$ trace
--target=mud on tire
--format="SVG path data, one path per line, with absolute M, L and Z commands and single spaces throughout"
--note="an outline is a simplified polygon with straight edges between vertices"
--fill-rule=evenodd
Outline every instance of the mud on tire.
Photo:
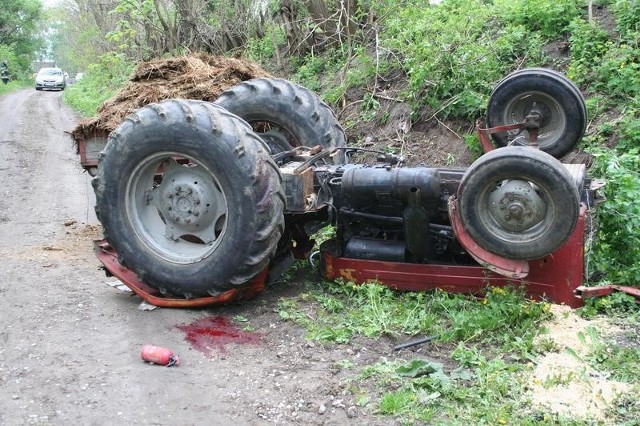
M 145 282 L 161 291 L 190 298 L 217 294 L 230 288 L 241 286 L 267 267 L 284 227 L 283 209 L 285 204 L 280 174 L 262 141 L 245 122 L 222 108 L 206 102 L 179 100 L 170 100 L 146 106 L 130 116 L 112 133 L 100 159 L 98 175 L 93 181 L 97 201 L 96 211 L 104 229 L 105 236 L 118 253 L 122 262 Z

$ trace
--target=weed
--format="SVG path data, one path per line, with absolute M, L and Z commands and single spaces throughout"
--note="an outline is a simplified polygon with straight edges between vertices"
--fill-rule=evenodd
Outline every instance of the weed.
M 477 134 L 465 134 L 463 137 L 466 145 L 468 149 L 471 153 L 474 159 L 476 159 L 483 155 L 484 151 L 480 143 L 480 140 Z
M 489 360 L 477 353 L 473 357 L 473 367 L 455 369 L 447 371 L 438 363 L 422 359 L 389 361 L 384 360 L 364 370 L 361 376 L 362 380 L 374 380 L 379 384 L 396 390 L 380 393 L 378 406 L 381 413 L 398 415 L 405 423 L 422 422 L 450 423 L 461 424 L 484 422 L 505 424 L 521 407 L 519 400 L 521 385 L 517 373 L 522 370 L 521 366 L 506 363 L 500 358 Z M 467 349 L 459 345 L 454 354 L 454 359 Z
M 571 371 L 566 374 L 558 373 L 548 376 L 542 384 L 545 389 L 547 389 L 558 386 L 565 386 L 571 384 L 576 378 L 576 374 Z
M 636 386 L 626 394 L 620 395 L 618 397 L 611 405 L 607 413 L 609 419 L 611 419 L 612 424 L 637 425 L 640 418 L 640 400 L 636 397 L 640 392 L 640 386 Z
M 550 352 L 554 353 L 558 353 L 560 351 L 560 347 L 556 341 L 550 338 L 545 337 L 540 339 L 537 343 L 536 351 L 541 354 L 550 353 Z
M 542 328 L 542 322 L 550 316 L 548 304 L 528 301 L 520 289 L 488 287 L 485 298 L 479 299 L 437 291 L 430 293 L 399 293 L 377 284 L 356 285 L 350 282 L 336 281 L 314 286 L 294 300 L 281 300 L 278 309 L 281 317 L 299 323 L 307 329 L 308 338 L 347 344 L 355 335 L 375 338 L 382 335 L 395 336 L 406 334 L 439 335 L 431 344 L 443 350 L 451 348 L 450 358 L 458 365 L 447 368 L 434 360 L 419 358 L 406 361 L 385 359 L 361 369 L 353 393 L 359 395 L 360 404 L 375 404 L 380 414 L 397 416 L 404 423 L 453 421 L 460 424 L 482 422 L 503 424 L 522 417 L 525 405 L 522 373 L 530 367 L 534 354 L 558 349 L 549 341 L 541 340 L 534 345 L 534 339 Z M 352 368 L 352 362 L 342 361 L 335 364 L 341 368 Z M 379 390 L 371 392 L 361 392 L 363 388 Z M 556 377 L 557 382 L 569 379 L 566 377 Z M 301 300 L 308 301 L 303 307 Z
M 590 363 L 595 369 L 608 372 L 616 380 L 631 383 L 637 383 L 640 379 L 640 372 L 637 366 L 640 365 L 640 348 L 634 347 L 625 347 L 613 344 L 605 343 L 596 329 L 589 326 L 586 330 L 586 334 L 581 332 L 578 336 L 582 343 L 590 348 L 589 352 L 583 359 Z
M 335 366 L 341 369 L 353 369 L 355 365 L 353 361 L 349 359 L 345 359 L 334 362 L 334 366 Z
M 400 414 L 409 411 L 415 404 L 417 398 L 414 393 L 409 390 L 403 390 L 399 391 L 387 393 L 382 397 L 379 406 L 379 412 L 383 414 Z
M 282 45 L 285 41 L 285 35 L 282 27 L 275 25 L 270 25 L 265 28 L 265 36 L 260 38 L 251 38 L 249 39 L 245 53 L 247 57 L 260 63 L 264 63 L 273 59 L 276 55 L 277 46 Z
M 574 0 L 504 0 L 499 3 L 507 21 L 519 25 L 525 26 L 527 30 L 533 33 L 538 33 L 547 39 L 552 39 L 565 32 L 572 19 L 579 16 L 578 1 Z
M 568 77 L 577 83 L 590 83 L 597 79 L 597 68 L 592 65 L 598 63 L 612 45 L 607 32 L 596 23 L 591 23 L 580 18 L 577 18 L 570 22 L 569 28 L 571 35 L 569 39 L 571 44 L 571 63 L 568 70 Z
M 92 116 L 96 113 L 97 109 L 100 104 L 114 95 L 127 79 L 133 68 L 133 63 L 128 60 L 121 54 L 112 53 L 103 55 L 99 58 L 99 62 L 91 66 L 83 79 L 75 84 L 68 86 L 64 93 L 64 101 L 85 116 Z
M 620 292 L 616 292 L 609 296 L 594 298 L 588 298 L 585 302 L 585 306 L 580 309 L 580 315 L 586 318 L 591 318 L 600 313 L 604 313 L 611 316 L 618 315 L 616 316 L 626 315 L 639 312 L 638 306 L 635 302 L 635 298 L 633 296 Z
M 599 149 L 594 151 L 595 162 L 592 173 L 607 180 L 607 184 L 604 188 L 604 194 L 608 201 L 598 206 L 597 213 L 597 219 L 599 227 L 596 244 L 588 255 L 593 264 L 595 269 L 606 273 L 605 278 L 611 282 L 634 284 L 640 282 L 640 205 L 637 201 L 638 193 L 640 186 L 640 148 L 633 148 L 622 154 L 612 150 Z

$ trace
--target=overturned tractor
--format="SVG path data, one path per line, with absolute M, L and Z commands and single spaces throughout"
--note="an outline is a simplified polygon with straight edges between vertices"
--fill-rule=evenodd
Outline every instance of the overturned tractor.
M 559 73 L 544 69 L 525 69 L 509 75 L 497 85 L 489 100 L 487 127 L 478 129 L 486 153 L 466 169 L 419 167 L 403 167 L 402 158 L 382 153 L 375 164 L 352 164 L 349 160 L 358 147 L 347 147 L 343 131 L 330 108 L 309 90 L 282 79 L 259 78 L 242 82 L 223 93 L 215 102 L 171 99 L 146 106 L 131 115 L 110 135 L 93 182 L 97 200 L 96 211 L 106 238 L 97 244 L 98 255 L 108 270 L 149 301 L 163 306 L 196 306 L 252 296 L 296 259 L 312 256 L 314 232 L 333 224 L 336 236 L 320 245 L 320 272 L 328 279 L 342 278 L 356 282 L 376 281 L 403 290 L 423 290 L 432 288 L 479 293 L 488 285 L 524 285 L 530 294 L 577 307 L 581 302 L 573 293 L 583 280 L 584 217 L 593 195 L 584 165 L 562 164 L 557 158 L 571 150 L 583 135 L 586 125 L 585 101 L 577 88 Z

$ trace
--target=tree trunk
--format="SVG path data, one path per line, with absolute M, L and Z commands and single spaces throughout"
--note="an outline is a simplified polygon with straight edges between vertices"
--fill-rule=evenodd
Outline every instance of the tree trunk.
M 289 54 L 304 54 L 307 50 L 303 43 L 304 38 L 298 23 L 298 15 L 292 0 L 280 0 L 280 4 L 279 15 L 283 25 L 289 48 Z
M 166 41 L 166 48 L 169 52 L 177 47 L 177 26 L 170 25 L 169 16 L 165 7 L 161 2 L 163 0 L 154 0 L 154 6 L 160 23 L 164 30 Z

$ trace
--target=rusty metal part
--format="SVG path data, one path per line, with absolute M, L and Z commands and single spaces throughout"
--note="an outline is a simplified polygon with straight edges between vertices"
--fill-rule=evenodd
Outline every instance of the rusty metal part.
M 156 306 L 168 308 L 197 308 L 225 304 L 240 299 L 250 299 L 254 297 L 263 290 L 268 269 L 266 268 L 257 276 L 250 281 L 243 287 L 226 291 L 217 296 L 188 299 L 176 297 L 168 297 L 164 296 L 157 290 L 140 281 L 135 273 L 124 266 L 118 261 L 118 257 L 115 251 L 106 240 L 94 241 L 94 250 L 98 258 L 103 264 L 107 271 L 121 281 L 135 293 L 148 303 Z
M 80 161 L 83 168 L 92 176 L 97 176 L 97 168 L 99 160 L 99 156 L 106 146 L 109 133 L 104 131 L 94 130 L 91 134 L 87 135 L 71 133 L 75 140 L 77 147 L 77 151 L 80 156 Z
M 486 153 L 495 149 L 495 147 L 489 137 L 492 134 L 516 130 L 520 130 L 516 135 L 521 133 L 526 130 L 529 134 L 528 145 L 533 148 L 539 148 L 538 141 L 539 131 L 541 122 L 544 118 L 542 113 L 536 109 L 532 109 L 527 115 L 522 123 L 518 123 L 505 125 L 489 128 L 484 128 L 484 120 L 480 117 L 476 122 L 476 126 L 481 146 L 484 152 Z
M 607 296 L 617 292 L 621 292 L 629 295 L 635 298 L 636 303 L 640 304 L 640 288 L 627 286 L 611 285 L 607 285 L 603 286 L 598 286 L 592 287 L 580 286 L 575 291 L 576 296 L 584 300 L 584 299 Z
M 525 260 L 517 260 L 507 259 L 490 252 L 479 246 L 471 237 L 465 229 L 460 220 L 456 196 L 451 196 L 448 204 L 450 221 L 457 239 L 467 252 L 481 265 L 490 270 L 503 276 L 518 279 L 524 279 L 529 273 L 529 262 Z
M 568 241 L 554 252 L 542 258 L 529 261 L 529 275 L 524 279 L 509 278 L 495 273 L 480 265 L 472 266 L 463 266 L 448 264 L 419 264 L 352 259 L 342 257 L 340 244 L 333 240 L 326 241 L 321 247 L 321 274 L 327 279 L 334 280 L 339 278 L 356 283 L 376 282 L 397 290 L 416 291 L 424 291 L 437 288 L 446 291 L 482 295 L 488 286 L 522 286 L 528 296 L 578 308 L 583 305 L 583 300 L 575 295 L 575 290 L 582 285 L 584 266 L 583 250 L 585 227 L 586 206 L 582 205 L 577 224 Z

